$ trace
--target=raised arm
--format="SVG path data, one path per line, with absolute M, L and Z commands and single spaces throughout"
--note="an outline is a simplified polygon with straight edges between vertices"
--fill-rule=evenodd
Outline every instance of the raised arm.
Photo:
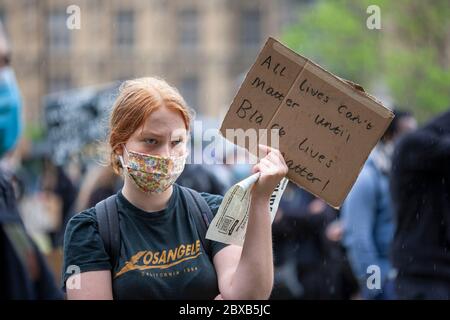
M 253 171 L 262 173 L 253 188 L 247 228 L 245 240 L 242 248 L 231 244 L 217 253 L 214 258 L 214 262 L 218 276 L 219 286 L 222 299 L 269 299 L 273 285 L 274 274 L 272 244 L 271 219 L 269 212 L 269 199 L 276 186 L 288 171 L 285 161 L 279 151 L 265 146 L 259 146 L 266 155 L 259 163 L 254 166 Z

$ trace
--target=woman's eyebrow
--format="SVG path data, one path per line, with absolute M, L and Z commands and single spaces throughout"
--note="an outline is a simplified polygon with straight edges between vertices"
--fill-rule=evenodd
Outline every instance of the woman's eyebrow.
M 141 136 L 149 136 L 162 138 L 166 136 L 167 135 L 156 133 L 157 132 L 146 131 L 142 131 L 141 134 Z
M 184 131 L 180 131 L 176 130 L 172 132 L 169 134 L 163 134 L 146 130 L 148 131 L 141 131 L 141 136 L 147 137 L 149 136 L 153 137 L 164 138 L 168 136 L 171 138 L 177 137 L 175 138 L 182 137 L 187 133 Z

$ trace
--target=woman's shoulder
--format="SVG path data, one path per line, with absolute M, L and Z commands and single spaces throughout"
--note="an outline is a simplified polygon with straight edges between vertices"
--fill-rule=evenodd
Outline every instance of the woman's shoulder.
M 102 240 L 98 231 L 98 226 L 96 217 L 95 208 L 89 208 L 74 215 L 69 221 L 67 225 L 64 237 L 64 256 L 62 273 L 63 289 L 67 280 L 72 273 L 66 272 L 70 266 L 77 266 L 81 273 L 90 271 L 109 270 L 111 269 L 110 259 L 106 251 Z
M 66 231 L 68 231 L 77 227 L 79 228 L 81 226 L 88 227 L 92 227 L 96 229 L 98 228 L 96 213 L 95 209 L 96 208 L 92 207 L 75 214 L 75 215 L 72 216 L 67 225 Z
M 201 192 L 194 189 L 190 189 L 197 193 L 204 199 L 214 215 L 217 211 L 223 199 L 222 195 L 207 193 L 209 192 Z M 186 187 L 179 185 L 176 186 L 180 189 L 180 192 L 182 188 L 186 188 Z
M 89 248 L 91 249 L 96 248 L 103 252 L 104 252 L 104 247 L 98 228 L 98 224 L 95 211 L 95 208 L 89 208 L 74 215 L 69 221 L 66 228 L 64 238 L 64 248 L 66 252 L 69 249 L 77 249 L 74 251 L 79 251 L 83 252 Z
M 199 192 L 199 193 L 207 203 L 214 215 L 217 211 L 221 203 L 222 203 L 223 197 L 222 195 L 212 194 L 204 192 Z
M 96 215 L 95 207 L 91 207 L 91 208 L 86 209 L 74 215 L 71 219 L 82 220 L 86 219 L 89 220 L 97 220 Z

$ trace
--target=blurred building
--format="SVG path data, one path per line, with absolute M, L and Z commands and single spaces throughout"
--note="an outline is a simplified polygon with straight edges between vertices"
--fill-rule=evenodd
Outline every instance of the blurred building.
M 138 0 L 3 0 L 0 4 L 0 17 L 11 40 L 13 49 L 12 62 L 18 77 L 25 103 L 24 115 L 27 126 L 32 127 L 42 119 L 42 97 L 47 94 L 71 88 L 100 84 L 135 77 L 151 75 L 161 76 L 179 88 L 189 104 L 205 116 L 216 116 L 228 106 L 236 91 L 239 76 L 248 70 L 268 35 L 277 37 L 296 11 L 292 9 L 303 1 L 287 0 L 276 1 L 268 0 Z M 70 30 L 66 25 L 67 19 L 73 13 L 66 10 L 71 4 L 80 7 L 80 29 Z

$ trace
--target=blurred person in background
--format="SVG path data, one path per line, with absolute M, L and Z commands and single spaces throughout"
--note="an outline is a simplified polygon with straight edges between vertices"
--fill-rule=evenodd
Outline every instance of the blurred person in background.
M 23 196 L 18 203 L 18 209 L 22 220 L 28 233 L 41 251 L 45 256 L 49 265 L 52 269 L 55 280 L 59 280 L 62 260 L 62 246 L 64 230 L 64 222 L 70 215 L 72 211 L 77 191 L 75 186 L 65 172 L 62 166 L 54 164 L 49 156 L 48 150 L 44 149 L 40 150 L 33 150 L 24 156 L 19 171 L 26 185 L 25 191 Z
M 59 299 L 63 297 L 61 292 L 55 285 L 53 277 L 42 255 L 26 231 L 18 212 L 15 193 L 8 175 L 5 175 L 0 169 L 0 291 L 0 299 Z M 0 20 L 0 158 L 14 148 L 20 135 L 21 100 L 18 85 L 10 61 L 11 54 Z
M 95 164 L 89 166 L 80 186 L 78 195 L 75 202 L 74 211 L 71 217 L 77 212 L 80 212 L 94 206 L 100 201 L 116 193 L 123 186 L 123 180 L 116 174 L 114 172 L 110 166 Z
M 392 163 L 391 186 L 396 227 L 392 248 L 392 262 L 397 271 L 395 283 L 396 292 L 399 299 L 450 299 L 450 111 L 446 111 L 418 130 L 404 137 L 400 142 L 395 151 Z
M 207 167 L 203 165 L 199 164 L 187 164 L 185 168 L 180 176 L 176 181 L 179 185 L 193 189 L 200 192 L 207 192 L 205 193 L 224 195 L 227 190 L 225 184 L 221 182 L 215 174 Z M 216 166 L 221 166 L 219 165 L 213 165 Z
M 389 188 L 389 179 L 391 168 L 391 160 L 396 141 L 403 135 L 415 129 L 417 125 L 416 121 L 409 112 L 394 111 L 395 116 L 382 138 L 369 156 L 355 183 L 343 204 L 341 214 L 344 231 L 343 242 L 352 268 L 360 283 L 361 297 L 365 299 L 391 299 L 395 298 L 392 284 L 393 270 L 389 260 L 389 253 L 394 230 L 394 225 L 391 200 L 391 194 Z M 367 271 L 369 266 L 377 266 L 380 271 L 380 288 L 369 288 L 367 283 L 368 277 L 373 274 Z
M 337 216 L 337 211 L 329 206 L 322 200 L 289 182 L 280 203 L 280 208 L 275 219 L 273 227 L 274 245 L 276 272 L 274 291 L 271 299 L 350 299 L 358 292 L 358 285 L 349 267 L 339 243 L 339 236 L 329 238 L 326 232 L 328 228 Z
M 77 190 L 75 186 L 65 172 L 62 166 L 53 164 L 50 158 L 46 157 L 43 159 L 44 163 L 44 169 L 41 181 L 41 186 L 43 194 L 47 196 L 47 198 L 52 198 L 59 202 L 57 215 L 56 219 L 59 221 L 49 233 L 52 245 L 54 248 L 62 246 L 64 230 L 64 226 L 63 222 L 69 217 L 76 198 Z
M 204 192 L 214 194 L 224 195 L 231 186 L 232 185 L 231 172 L 223 159 L 216 159 L 216 149 L 219 144 L 218 143 L 209 155 L 206 151 L 206 147 L 201 139 L 195 140 L 196 138 L 192 131 L 190 137 L 191 150 L 195 150 L 195 146 L 201 146 L 202 150 L 202 160 L 206 163 L 194 163 L 195 157 L 192 155 L 191 163 L 187 163 L 182 173 L 176 181 L 176 183 L 182 186 L 190 188 L 200 192 Z M 202 128 L 214 129 L 208 126 L 218 125 L 216 123 L 212 124 L 207 120 L 201 118 L 196 120 L 196 123 L 207 123 Z
M 241 147 L 235 146 L 232 151 L 230 151 L 228 155 L 224 157 L 223 162 L 226 168 L 228 169 L 229 175 L 230 184 L 233 185 L 249 177 L 252 173 L 252 168 L 250 154 L 247 150 Z M 227 158 L 233 159 L 232 163 L 227 163 Z

